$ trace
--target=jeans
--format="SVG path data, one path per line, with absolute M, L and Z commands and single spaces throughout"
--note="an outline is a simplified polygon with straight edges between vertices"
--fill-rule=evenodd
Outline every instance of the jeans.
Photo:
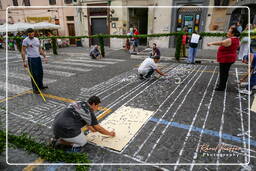
M 248 84 L 247 90 L 251 91 L 252 89 L 256 84 L 256 75 L 254 74 L 252 74 L 250 80 L 250 88 Z
M 43 71 L 42 62 L 40 57 L 32 58 L 28 57 L 28 63 L 30 72 L 39 88 L 43 88 Z M 32 85 L 34 91 L 37 91 L 37 88 L 32 79 L 31 77 L 31 81 Z
M 223 89 L 227 88 L 226 87 L 226 83 L 228 79 L 229 73 L 230 68 L 233 63 L 219 63 L 219 83 L 218 88 Z
M 152 70 L 151 68 L 145 76 L 147 78 L 149 78 L 154 72 L 153 68 Z
M 196 54 L 197 50 L 197 48 L 195 48 L 189 47 L 189 55 L 187 61 L 189 63 L 194 63 L 195 61 Z

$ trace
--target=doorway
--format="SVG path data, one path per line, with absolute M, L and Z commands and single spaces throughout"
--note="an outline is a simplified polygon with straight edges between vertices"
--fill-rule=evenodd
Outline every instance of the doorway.
M 129 28 L 133 27 L 137 27 L 139 32 L 139 34 L 147 34 L 148 26 L 148 8 L 130 8 L 128 9 L 129 15 Z M 140 38 L 140 43 L 138 44 L 146 46 L 147 44 L 147 38 Z
M 108 34 L 107 22 L 107 18 L 91 18 L 91 33 L 92 35 L 101 34 Z M 92 40 L 91 44 L 94 45 L 99 44 L 99 39 L 97 38 L 92 38 Z M 108 45 L 108 41 L 104 41 L 104 45 L 106 46 Z
M 68 26 L 68 30 L 69 36 L 75 36 L 75 27 L 73 23 L 68 23 L 67 26 Z M 68 40 L 71 42 L 69 43 L 73 45 L 76 44 L 76 40 L 71 38 Z

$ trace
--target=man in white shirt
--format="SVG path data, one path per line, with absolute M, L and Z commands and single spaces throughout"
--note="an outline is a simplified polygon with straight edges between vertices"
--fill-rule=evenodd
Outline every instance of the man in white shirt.
M 35 80 L 33 81 L 31 77 L 31 79 L 33 90 L 33 91 L 35 94 L 39 94 L 39 92 L 34 82 L 34 81 L 35 81 L 39 88 L 40 89 L 42 90 L 48 88 L 48 86 L 44 86 L 43 83 L 43 69 L 40 55 L 42 55 L 44 58 L 45 63 L 47 63 L 48 60 L 45 54 L 40 46 L 40 42 L 38 38 L 34 37 L 34 31 L 32 28 L 28 28 L 30 29 L 27 29 L 28 37 L 23 40 L 22 45 L 22 50 L 21 54 L 23 62 L 24 67 L 27 68 L 29 65 L 29 69 L 34 79 Z M 27 63 L 25 57 L 26 53 L 27 55 L 28 62 Z
M 151 58 L 146 58 L 140 65 L 138 69 L 138 71 L 140 79 L 145 79 L 143 78 L 147 79 L 151 77 L 151 76 L 154 72 L 155 71 L 161 75 L 162 76 L 166 76 L 166 74 L 160 71 L 157 67 L 156 62 L 157 64 L 160 60 L 160 56 L 155 56 Z

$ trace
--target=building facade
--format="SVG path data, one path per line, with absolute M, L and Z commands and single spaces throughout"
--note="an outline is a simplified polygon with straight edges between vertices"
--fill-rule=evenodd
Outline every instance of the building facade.
M 7 0 L 0 0 L 0 24 L 2 24 L 6 22 L 6 7 L 10 7 L 8 11 L 8 23 L 27 22 L 29 23 L 46 22 L 57 24 L 61 26 L 61 29 L 58 30 L 58 34 L 62 36 L 66 35 L 75 36 L 75 24 L 74 20 L 75 10 L 73 7 L 73 1 L 71 0 Z M 23 6 L 32 7 L 30 8 L 12 8 L 9 6 Z M 63 6 L 72 7 L 70 8 L 53 8 L 57 6 Z M 33 6 L 45 6 L 48 8 L 33 8 Z M 75 44 L 74 38 L 69 41 L 71 44 Z

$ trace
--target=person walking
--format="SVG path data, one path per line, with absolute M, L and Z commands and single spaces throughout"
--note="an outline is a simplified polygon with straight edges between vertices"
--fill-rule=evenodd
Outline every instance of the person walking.
M 227 39 L 223 40 L 224 41 L 211 42 L 206 45 L 210 46 L 213 45 L 217 46 L 221 46 L 218 48 L 217 57 L 217 62 L 219 62 L 219 82 L 218 87 L 214 90 L 219 91 L 224 91 L 226 87 L 226 85 L 228 78 L 230 68 L 232 64 L 236 61 L 237 57 L 237 50 L 239 47 L 240 43 L 239 39 L 240 33 L 237 29 L 236 27 L 230 27 L 227 34 Z
M 198 48 L 199 41 L 201 38 L 201 36 L 195 32 L 194 31 L 190 39 L 189 48 L 189 55 L 187 61 L 188 64 L 195 64 L 195 60 L 197 51 L 197 46 Z
M 31 80 L 33 91 L 35 94 L 39 94 L 37 87 L 42 90 L 48 88 L 48 86 L 44 86 L 43 83 L 43 70 L 42 63 L 40 55 L 42 55 L 46 64 L 48 61 L 48 59 L 42 49 L 40 45 L 40 42 L 38 38 L 34 37 L 34 31 L 32 28 L 28 28 L 27 31 L 28 37 L 23 40 L 22 45 L 22 50 L 21 54 L 23 62 L 23 65 L 26 69 L 29 65 L 29 70 L 34 79 L 34 81 L 33 81 L 32 77 Z M 25 57 L 26 53 L 27 55 L 28 62 L 27 63 Z M 37 86 L 35 85 L 36 82 Z
M 132 45 L 133 51 L 133 53 L 137 54 L 138 52 L 139 38 L 137 37 L 133 37 L 134 42 L 133 40 L 133 47 Z M 134 29 L 133 35 L 139 35 L 139 32 L 136 26 Z
M 242 60 L 245 55 L 248 55 L 249 51 L 249 41 L 250 43 L 249 38 L 248 36 L 243 36 L 245 37 L 242 37 L 239 51 L 238 58 L 240 60 Z M 244 31 L 243 32 L 243 33 L 248 34 L 248 28 L 251 26 L 247 25 Z

